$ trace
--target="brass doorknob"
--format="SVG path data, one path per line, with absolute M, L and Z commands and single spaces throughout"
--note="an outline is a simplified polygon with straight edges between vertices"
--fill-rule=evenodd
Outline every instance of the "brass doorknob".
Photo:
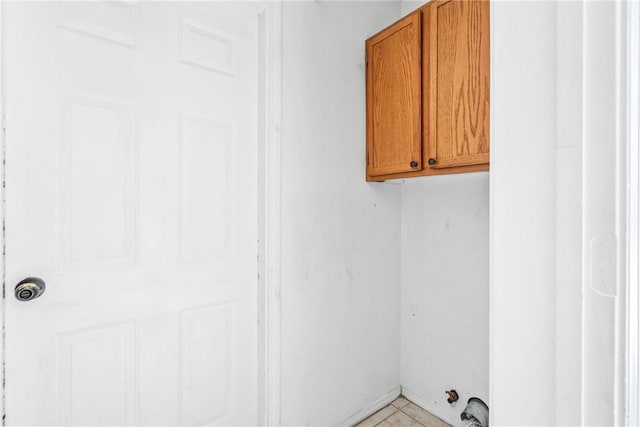
M 16 286 L 14 290 L 14 294 L 16 298 L 20 301 L 26 302 L 37 298 L 43 294 L 46 287 L 45 283 L 42 279 L 35 277 L 28 277 L 19 282 Z

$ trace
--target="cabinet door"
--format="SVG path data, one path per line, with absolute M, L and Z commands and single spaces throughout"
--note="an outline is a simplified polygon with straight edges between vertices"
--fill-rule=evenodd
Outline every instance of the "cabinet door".
M 429 72 L 424 72 L 425 100 L 430 103 L 431 109 L 425 113 L 425 134 L 428 130 L 429 157 L 435 159 L 435 164 L 431 167 L 442 168 L 485 164 L 489 164 L 489 2 L 485 0 L 438 0 L 430 4 L 429 22 L 425 29 L 429 35 Z
M 416 12 L 399 21 L 366 41 L 367 68 L 367 179 L 374 176 L 414 171 L 422 169 L 421 126 L 421 20 L 420 13 Z

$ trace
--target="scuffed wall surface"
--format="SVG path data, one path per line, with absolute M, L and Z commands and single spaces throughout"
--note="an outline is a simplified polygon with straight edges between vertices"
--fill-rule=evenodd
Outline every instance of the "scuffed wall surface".
M 341 422 L 400 385 L 400 187 L 392 184 L 366 184 L 364 167 L 365 119 L 364 40 L 397 19 L 400 7 L 398 2 L 284 2 L 283 7 L 282 251 L 282 425 L 333 425 Z
M 420 178 L 406 181 L 402 189 L 402 293 L 401 325 L 402 385 L 408 397 L 436 415 L 455 425 L 469 397 L 478 397 L 489 403 L 489 173 L 466 174 Z M 454 388 L 460 394 L 460 401 L 452 406 L 447 403 L 445 391 Z

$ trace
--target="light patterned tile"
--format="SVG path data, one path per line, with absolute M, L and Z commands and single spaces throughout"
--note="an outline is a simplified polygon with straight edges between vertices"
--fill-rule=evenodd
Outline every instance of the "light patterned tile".
M 422 427 L 422 425 L 417 421 L 404 413 L 399 411 L 389 417 L 377 426 L 380 427 Z
M 401 396 L 392 402 L 393 403 L 391 404 L 397 408 L 401 408 L 405 406 L 410 403 L 409 400 L 408 400 L 402 396 Z
M 397 412 L 397 408 L 391 405 L 388 405 L 370 416 L 356 425 L 356 427 L 372 427 L 378 424 L 384 420 L 391 415 Z
M 413 403 L 410 403 L 401 409 L 401 411 L 406 414 L 418 421 L 426 427 L 451 427 L 451 426 L 418 406 Z

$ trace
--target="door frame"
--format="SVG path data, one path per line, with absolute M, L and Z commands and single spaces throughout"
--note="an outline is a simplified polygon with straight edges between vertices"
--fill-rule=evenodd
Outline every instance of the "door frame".
M 627 303 L 626 310 L 626 380 L 625 385 L 626 391 L 625 426 L 640 426 L 640 259 L 640 148 L 640 120 L 638 116 L 640 112 L 640 3 L 629 1 L 627 10 L 628 18 L 626 57 L 628 99 L 626 105 L 627 134 L 626 141 L 626 177 L 622 177 L 627 184 L 626 189 L 626 221 L 627 231 L 626 254 L 627 275 L 626 286 Z
M 280 300 L 281 172 L 282 50 L 282 0 L 269 0 L 261 4 L 246 4 L 238 1 L 239 6 L 249 8 L 257 14 L 259 31 L 258 64 L 258 182 L 257 218 L 258 222 L 258 276 L 256 281 L 258 299 L 257 304 L 258 352 L 258 425 L 280 425 L 280 337 L 281 309 Z M 0 179 L 2 183 L 0 190 L 0 214 L 2 225 L 0 236 L 0 276 L 2 283 L 2 296 L 0 302 L 1 339 L 0 362 L 3 386 L 0 397 L 0 409 L 2 417 L 2 425 L 5 425 L 6 408 L 5 401 L 5 342 L 6 298 L 11 295 L 11 284 L 6 284 L 5 265 L 5 158 L 5 89 L 4 28 L 4 2 L 0 2 L 0 118 L 1 122 L 0 143 Z
M 538 62 L 544 61 L 550 76 L 555 68 L 555 79 L 540 83 L 547 97 L 536 101 L 534 112 L 548 106 L 556 117 L 556 141 L 556 148 L 548 139 L 544 148 L 555 157 L 517 172 L 549 176 L 568 163 L 573 167 L 569 176 L 556 174 L 564 179 L 560 194 L 565 194 L 578 187 L 571 202 L 571 212 L 566 212 L 561 224 L 580 221 L 568 237 L 566 229 L 556 227 L 556 236 L 546 236 L 545 244 L 559 252 L 570 245 L 584 260 L 579 272 L 562 270 L 570 280 L 557 281 L 565 286 L 544 290 L 555 297 L 556 310 L 541 311 L 540 316 L 523 318 L 515 328 L 504 323 L 513 319 L 514 312 L 509 310 L 507 298 L 519 298 L 522 293 L 497 276 L 496 264 L 504 272 L 504 249 L 506 238 L 496 235 L 496 210 L 498 203 L 495 189 L 500 187 L 502 197 L 508 194 L 503 187 L 513 171 L 499 169 L 500 162 L 492 162 L 497 152 L 494 135 L 499 128 L 511 132 L 518 126 L 500 119 L 500 106 L 493 102 L 497 92 L 492 84 L 491 118 L 492 154 L 491 187 L 491 268 L 490 301 L 491 311 L 490 402 L 492 422 L 518 419 L 520 405 L 504 405 L 510 396 L 522 389 L 518 384 L 509 384 L 508 367 L 501 366 L 497 361 L 517 363 L 527 359 L 506 343 L 523 330 L 555 334 L 556 340 L 534 338 L 537 351 L 543 351 L 545 358 L 533 360 L 538 366 L 555 365 L 555 371 L 546 371 L 539 384 L 551 394 L 543 395 L 533 393 L 534 404 L 541 406 L 546 419 L 583 420 L 584 408 L 590 408 L 596 389 L 584 396 L 585 388 L 591 386 L 583 381 L 585 372 L 598 376 L 597 365 L 585 367 L 582 361 L 585 335 L 603 331 L 584 327 L 584 318 L 574 314 L 584 307 L 584 289 L 592 290 L 588 274 L 589 248 L 573 236 L 580 234 L 585 237 L 584 218 L 590 214 L 580 198 L 584 193 L 584 177 L 593 171 L 584 171 L 584 158 L 556 156 L 560 142 L 582 155 L 588 130 L 585 104 L 595 100 L 593 70 L 590 81 L 585 81 L 585 69 L 604 47 L 588 43 L 609 27 L 612 36 L 603 46 L 615 48 L 615 63 L 607 61 L 603 66 L 606 76 L 615 76 L 615 99 L 608 101 L 615 120 L 606 117 L 609 135 L 615 136 L 606 140 L 616 151 L 615 171 L 606 163 L 608 177 L 615 173 L 616 187 L 616 212 L 611 219 L 615 224 L 616 248 L 616 304 L 615 324 L 600 325 L 615 336 L 615 366 L 605 366 L 614 377 L 615 384 L 606 383 L 607 391 L 611 390 L 610 403 L 616 425 L 640 426 L 640 293 L 638 289 L 640 278 L 640 149 L 640 5 L 636 2 L 617 1 L 600 3 L 583 0 L 541 6 L 533 22 L 545 21 L 556 28 L 555 39 L 536 38 L 527 30 L 515 38 L 541 50 L 536 52 Z M 511 26 L 501 26 L 493 16 L 505 19 L 504 8 L 498 16 L 497 9 L 501 2 L 492 2 L 491 52 L 497 39 L 496 31 Z M 587 15 L 585 10 L 599 4 L 615 8 L 615 16 L 610 15 L 597 26 L 593 22 L 598 16 L 592 8 Z M 546 182 L 545 193 L 556 204 L 558 192 L 557 178 L 553 183 Z M 492 83 L 496 78 L 496 55 L 492 55 Z M 553 263 L 546 263 L 542 268 L 557 268 Z M 498 255 L 495 241 L 498 237 L 501 247 Z M 566 210 L 566 201 L 556 206 Z M 572 309 L 570 320 L 563 314 Z M 527 60 L 516 65 L 528 65 Z
M 282 0 L 270 0 L 260 6 L 259 15 L 259 74 L 260 78 L 259 91 L 259 140 L 263 143 L 258 145 L 258 282 L 258 425 L 279 426 L 281 410 L 281 277 L 281 139 L 282 117 Z

